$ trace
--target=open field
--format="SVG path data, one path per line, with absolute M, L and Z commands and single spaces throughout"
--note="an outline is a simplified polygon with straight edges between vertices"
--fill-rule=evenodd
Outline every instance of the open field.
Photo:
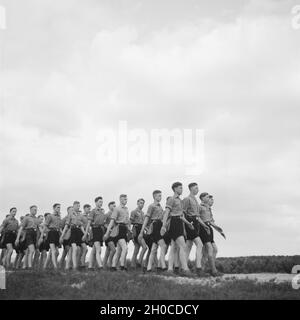
M 111 272 L 107 271 L 83 272 L 56 272 L 50 271 L 46 272 L 19 271 L 7 273 L 7 290 L 0 290 L 0 299 L 50 299 L 95 299 L 99 300 L 114 299 L 118 300 L 127 299 L 223 299 L 300 299 L 300 290 L 294 290 L 291 285 L 291 281 L 292 275 L 286 274 L 274 274 L 248 275 L 242 274 L 234 275 L 230 274 L 217 278 L 186 278 L 174 276 L 158 275 L 145 275 L 139 272 Z
M 300 256 L 259 256 L 253 257 L 217 258 L 218 269 L 226 273 L 222 277 L 214 278 L 181 277 L 164 273 L 158 274 L 154 272 L 150 274 L 144 274 L 140 271 L 131 270 L 127 272 L 93 271 L 78 271 L 60 272 L 48 271 L 41 272 L 33 271 L 12 271 L 6 273 L 6 290 L 0 290 L 0 300 L 11 299 L 94 299 L 100 300 L 111 299 L 119 300 L 126 299 L 232 299 L 300 299 L 300 290 L 292 289 L 292 280 L 294 276 L 290 273 L 293 266 L 300 263 Z

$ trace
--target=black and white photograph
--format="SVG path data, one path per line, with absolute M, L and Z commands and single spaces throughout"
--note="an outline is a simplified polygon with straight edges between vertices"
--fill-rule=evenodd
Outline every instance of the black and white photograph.
M 0 299 L 8 303 L 12 300 L 73 300 L 72 312 L 85 312 L 76 301 L 96 300 L 98 317 L 118 318 L 150 315 L 201 317 L 201 300 L 300 300 L 300 294 L 300 32 L 300 0 L 21 0 L 0 0 Z M 24 303 L 23 310 L 25 317 L 27 308 Z

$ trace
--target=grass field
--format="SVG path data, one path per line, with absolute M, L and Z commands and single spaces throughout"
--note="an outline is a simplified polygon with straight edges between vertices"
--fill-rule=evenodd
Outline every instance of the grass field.
M 206 283 L 200 284 L 192 284 L 197 279 L 189 279 L 188 284 L 184 281 L 176 281 L 184 278 L 169 277 L 150 275 L 145 275 L 140 272 L 111 272 L 107 271 L 83 272 L 56 272 L 51 271 L 38 273 L 30 271 L 19 271 L 7 273 L 7 281 L 6 290 L 0 290 L 0 300 L 13 299 L 44 299 L 48 300 L 59 299 L 73 300 L 78 299 L 116 300 L 129 299 L 183 299 L 193 299 L 197 300 L 206 299 L 245 299 L 249 300 L 254 299 L 300 299 L 300 290 L 293 290 L 290 282 L 278 283 L 271 281 L 263 283 L 259 283 L 252 280 L 224 279 L 212 279 Z

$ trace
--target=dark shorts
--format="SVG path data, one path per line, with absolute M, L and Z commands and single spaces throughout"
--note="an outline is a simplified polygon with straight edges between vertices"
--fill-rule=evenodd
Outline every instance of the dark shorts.
M 103 241 L 104 231 L 103 227 L 99 226 L 100 227 L 92 227 L 92 235 L 93 235 L 92 239 L 92 243 L 99 242 L 100 242 L 101 246 L 103 245 Z
M 210 234 L 207 233 L 207 232 L 201 224 L 199 224 L 199 235 L 201 240 L 203 244 L 210 242 L 213 243 L 214 241 L 214 236 L 212 227 L 209 224 L 205 223 L 209 226 L 210 230 Z
M 166 245 L 170 245 L 171 241 L 172 240 L 168 231 L 164 234 L 163 238 L 166 244 Z
M 84 242 L 82 240 L 83 234 L 82 230 L 79 228 L 73 227 L 75 228 L 71 228 L 71 232 L 70 241 L 71 244 L 75 243 L 78 246 L 82 246 L 80 245 Z
M 117 241 L 116 237 L 108 237 L 108 238 L 105 242 L 106 248 L 108 246 L 109 242 L 113 242 L 115 246 L 117 245 Z
M 185 234 L 184 229 L 184 224 L 181 218 L 177 216 L 171 216 L 170 221 L 170 226 L 168 232 L 170 239 L 175 241 L 181 236 L 183 236 L 183 238 Z
M 195 230 L 190 229 L 187 225 L 186 228 L 186 234 L 187 240 L 191 240 L 191 241 L 198 237 L 199 237 L 199 226 L 200 224 L 198 220 L 194 217 L 186 216 L 186 218 L 188 221 L 193 223 L 194 229 Z
M 142 225 L 141 224 L 137 224 L 133 226 L 133 242 L 139 244 L 138 237 L 142 228 Z
M 148 247 L 148 248 L 150 251 L 153 243 L 153 241 L 151 235 L 145 234 L 143 238 L 144 238 L 145 242 Z
M 157 242 L 163 238 L 160 233 L 161 231 L 162 225 L 162 221 L 160 220 L 156 220 L 154 221 L 153 222 L 153 227 L 151 235 L 152 241 L 155 243 L 159 243 Z
M 51 230 L 48 232 L 47 241 L 49 244 L 53 244 L 57 247 L 61 246 L 60 245 L 59 241 L 60 235 L 59 231 L 55 230 Z
M 5 249 L 6 247 L 4 244 L 4 235 L 1 235 L 0 238 L 0 249 Z
M 123 239 L 127 242 L 128 242 L 127 235 L 128 229 L 127 225 L 123 224 L 119 224 L 119 232 L 117 236 L 115 237 L 116 243 L 121 239 Z
M 27 229 L 26 231 L 25 244 L 26 242 L 26 247 L 27 249 L 29 245 L 34 245 L 36 248 L 37 235 L 37 231 L 33 229 Z
M 6 249 L 6 245 L 8 244 L 12 244 L 14 246 L 16 240 L 17 234 L 17 232 L 15 231 L 8 231 L 6 232 L 5 232 L 3 241 L 3 245 Z
M 64 239 L 63 242 L 63 247 L 65 250 L 68 245 L 70 247 L 71 246 L 70 239 L 71 238 L 67 239 Z
M 39 249 L 40 252 L 45 251 L 49 251 L 50 247 L 50 243 L 49 243 L 48 239 L 44 239 L 46 240 L 42 240 L 44 241 L 40 244 Z
M 23 253 L 23 255 L 26 249 L 27 249 L 26 245 L 26 241 L 24 240 L 25 241 L 20 241 L 18 245 L 18 246 L 15 247 L 16 253 L 18 254 Z

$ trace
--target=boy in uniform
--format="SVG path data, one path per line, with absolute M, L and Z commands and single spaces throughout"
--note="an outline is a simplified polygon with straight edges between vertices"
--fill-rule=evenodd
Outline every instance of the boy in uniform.
M 82 241 L 81 247 L 80 264 L 81 268 L 85 268 L 86 266 L 85 264 L 87 252 L 88 252 L 88 238 L 89 234 L 87 232 L 87 237 L 83 236 Z M 82 214 L 84 222 L 84 226 L 83 224 L 84 229 L 89 231 L 88 224 L 88 217 L 90 213 L 91 209 L 91 207 L 89 204 L 85 204 L 83 207 L 83 212 Z
M 54 269 L 56 270 L 58 269 L 57 256 L 57 252 L 60 245 L 59 238 L 60 240 L 61 228 L 61 212 L 60 214 L 61 205 L 57 203 L 53 205 L 53 214 L 47 215 L 46 220 L 44 226 L 46 227 L 42 231 L 41 238 L 43 238 L 43 236 L 44 230 L 47 230 L 48 232 L 47 240 L 49 244 L 50 248 L 51 259 Z
M 145 199 L 138 199 L 137 204 L 137 208 L 131 212 L 130 218 L 132 226 L 133 240 L 134 246 L 134 250 L 131 262 L 131 266 L 136 269 L 136 266 L 140 267 L 142 266 L 143 258 L 147 250 L 147 246 L 144 239 L 142 238 L 138 239 L 138 237 L 142 228 L 144 220 L 144 213 L 142 209 L 143 209 L 145 203 Z M 142 248 L 139 258 L 137 260 L 138 254 L 139 253 L 141 246 Z
M 48 235 L 48 230 L 44 223 L 42 226 L 42 230 L 40 238 L 38 242 L 38 246 L 40 253 L 41 253 L 39 266 L 44 269 L 46 269 L 46 265 L 47 266 L 50 259 L 49 257 L 48 259 L 48 253 L 50 249 L 49 242 L 47 241 Z M 49 213 L 45 213 L 44 216 L 44 220 L 46 221 L 48 216 L 52 214 Z
M 103 244 L 104 227 L 105 221 L 105 213 L 103 207 L 102 209 L 103 202 L 103 198 L 100 196 L 95 198 L 95 208 L 89 213 L 88 217 L 88 221 L 84 236 L 84 239 L 86 239 L 90 227 L 91 225 L 93 237 L 92 240 L 94 249 L 95 247 L 96 260 L 99 268 L 103 268 L 103 266 L 101 256 L 101 247 Z M 93 261 L 91 258 L 89 261 L 89 269 L 93 269 Z
M 39 221 L 37 217 L 36 218 L 37 210 L 37 206 L 33 204 L 30 208 L 30 214 L 24 218 L 24 219 L 18 232 L 18 233 L 15 244 L 17 247 L 19 244 L 20 237 L 23 230 L 24 229 L 26 233 L 25 242 L 26 240 L 26 246 L 28 249 L 28 268 L 32 270 L 33 262 L 33 256 L 35 252 L 37 241 L 37 231 L 39 227 Z
M 151 221 L 148 232 L 151 236 L 152 244 L 151 248 L 149 248 L 150 254 L 147 267 L 147 271 L 150 272 L 152 269 L 153 262 L 155 258 L 154 257 L 157 253 L 158 246 L 160 249 L 160 256 L 159 260 L 161 269 L 164 271 L 168 268 L 166 268 L 165 258 L 167 246 L 165 242 L 164 238 L 160 233 L 162 225 L 163 215 L 163 210 L 160 204 L 161 199 L 162 195 L 160 190 L 156 190 L 152 192 L 154 202 L 149 205 L 139 236 L 140 241 L 142 241 L 145 227 L 146 227 L 149 221 Z
M 65 267 L 65 269 L 68 270 L 70 269 L 71 260 L 72 252 L 70 240 L 71 234 L 71 228 L 67 226 L 66 225 L 66 223 L 68 216 L 73 213 L 73 208 L 74 207 L 70 206 L 67 209 L 67 214 L 61 221 L 61 230 L 64 230 L 65 226 L 66 226 L 66 231 L 65 232 L 63 236 L 62 238 L 61 236 L 60 242 L 63 246 L 63 251 L 62 256 L 59 263 L 60 267 Z M 64 265 L 65 262 L 65 266 Z
M 168 199 L 165 210 L 163 220 L 163 224 L 161 228 L 161 234 L 164 235 L 167 230 L 167 221 L 170 217 L 169 224 L 169 235 L 171 239 L 173 247 L 175 242 L 179 249 L 179 257 L 182 270 L 184 275 L 190 275 L 191 273 L 189 270 L 187 263 L 186 251 L 185 234 L 184 223 L 193 230 L 193 225 L 184 218 L 183 209 L 183 204 L 180 196 L 183 190 L 181 182 L 176 182 L 172 184 L 172 188 L 174 195 Z
M 11 264 L 11 256 L 13 252 L 19 226 L 18 220 L 15 218 L 17 211 L 18 210 L 14 207 L 10 209 L 10 213 L 8 217 L 4 220 L 0 228 L 0 233 L 3 234 L 4 239 L 3 240 L 3 246 L 7 247 L 6 248 L 6 253 L 4 261 L 4 265 L 6 268 L 10 268 Z
M 109 238 L 105 241 L 106 248 L 105 255 L 103 261 L 103 266 L 109 268 L 113 267 L 112 266 L 112 261 L 114 256 L 116 252 L 116 239 L 111 237 L 107 237 Z M 105 233 L 107 230 L 107 228 L 111 220 L 111 216 L 116 206 L 116 205 L 114 201 L 112 201 L 108 204 L 109 210 L 106 214 L 105 223 Z
M 112 265 L 112 270 L 116 270 L 116 268 L 119 258 L 120 254 L 120 270 L 127 270 L 125 266 L 128 247 L 127 245 L 128 239 L 128 232 L 130 232 L 130 223 L 129 212 L 127 206 L 126 207 L 127 201 L 127 195 L 121 193 L 120 198 L 120 205 L 115 208 L 111 216 L 111 220 L 109 224 L 106 232 L 104 236 L 104 241 L 107 240 L 111 232 L 113 226 L 114 226 L 114 230 L 116 234 L 117 248 L 116 254 L 114 255 Z
M 66 220 L 66 224 L 60 238 L 60 243 L 64 242 L 63 241 L 64 236 L 68 228 L 71 228 L 71 232 L 70 241 L 72 249 L 72 258 L 73 268 L 75 271 L 78 267 L 78 250 L 80 250 L 80 248 L 85 230 L 84 229 L 84 219 L 79 209 L 80 209 L 80 203 L 77 201 L 75 201 L 69 215 L 68 216 Z
M 186 229 L 187 239 L 186 243 L 187 251 L 187 261 L 189 258 L 190 252 L 194 243 L 196 246 L 196 271 L 199 276 L 206 276 L 201 267 L 202 257 L 202 251 L 203 245 L 199 235 L 200 224 L 208 234 L 210 232 L 209 227 L 201 220 L 200 215 L 200 206 L 196 198 L 196 196 L 199 192 L 197 183 L 190 183 L 188 186 L 190 192 L 189 196 L 183 199 L 183 208 L 185 215 L 186 219 L 193 224 L 194 228 L 193 230 L 189 228 Z
M 216 255 L 217 248 L 214 242 L 214 236 L 212 226 L 220 232 L 223 233 L 222 229 L 217 226 L 214 221 L 211 209 L 212 202 L 211 204 L 210 196 L 206 191 L 200 194 L 201 205 L 200 203 L 200 216 L 203 222 L 209 227 L 210 231 L 209 233 L 200 231 L 200 236 L 202 241 L 204 245 L 210 267 L 210 274 L 214 277 L 223 275 L 216 269 L 215 263 Z
M 15 246 L 17 257 L 16 255 L 15 264 L 15 268 L 18 269 L 21 267 L 21 263 L 23 258 L 25 254 L 26 247 L 25 240 L 25 236 L 26 234 L 24 230 L 21 232 L 19 244 L 18 246 Z M 24 219 L 24 216 L 21 216 L 20 219 L 19 230 L 21 227 L 21 225 Z

